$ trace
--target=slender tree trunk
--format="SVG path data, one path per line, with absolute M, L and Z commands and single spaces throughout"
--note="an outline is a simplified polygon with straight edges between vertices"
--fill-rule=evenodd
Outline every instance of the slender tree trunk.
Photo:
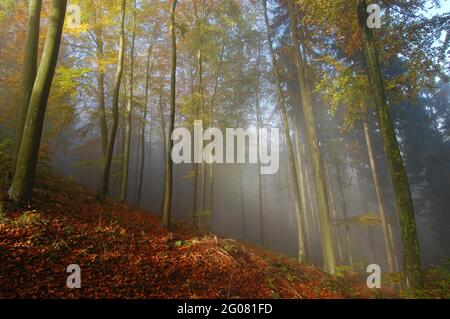
M 24 55 L 24 59 L 21 91 L 20 104 L 18 111 L 18 119 L 16 129 L 16 146 L 13 170 L 15 171 L 21 144 L 26 119 L 30 100 L 36 76 L 37 70 L 38 49 L 39 43 L 40 20 L 41 12 L 42 0 L 30 0 L 28 10 L 28 29 Z
M 196 105 L 194 121 L 199 120 L 202 114 L 203 110 L 203 98 L 202 94 L 203 88 L 203 64 L 202 55 L 203 53 L 202 48 L 203 34 L 202 25 L 198 14 L 197 1 L 193 1 L 193 5 L 195 20 L 197 31 L 200 35 L 200 43 L 198 48 L 196 65 L 195 68 L 198 76 L 198 80 L 197 93 L 200 97 L 201 101 Z M 198 209 L 198 193 L 200 165 L 199 163 L 194 163 L 194 167 L 193 172 L 194 172 L 193 185 L 193 209 L 192 216 L 193 224 L 197 226 L 199 212 Z M 203 196 L 202 191 L 203 181 L 201 178 L 200 183 L 200 203 L 204 202 L 203 201 Z M 194 80 L 192 76 L 191 81 L 191 90 L 194 94 Z M 202 0 L 202 9 L 205 3 Z
M 398 271 L 399 263 L 396 252 L 394 236 L 393 230 L 392 223 L 388 223 L 388 229 L 392 245 L 394 253 L 394 263 L 396 271 Z
M 384 83 L 378 59 L 378 55 L 375 36 L 372 29 L 367 26 L 367 21 L 368 17 L 366 0 L 355 0 L 359 22 L 368 77 L 372 90 L 384 143 L 384 147 L 388 160 L 395 195 L 397 212 L 399 215 L 401 232 L 403 243 L 403 258 L 406 287 L 414 290 L 423 288 L 423 283 L 419 243 L 416 225 L 415 215 L 411 192 L 405 167 L 400 151 L 394 126 L 389 111 L 389 107 L 386 99 Z
M 337 185 L 338 183 L 339 194 L 341 198 L 342 212 L 345 223 L 344 230 L 345 228 L 345 237 L 347 245 L 347 250 L 348 260 L 350 265 L 353 270 L 354 264 L 352 250 L 353 252 L 352 245 L 352 241 L 350 224 L 348 222 L 348 215 L 347 206 L 343 184 L 343 179 L 341 171 L 341 167 L 338 162 L 338 158 L 336 161 Z
M 375 244 L 374 239 L 373 228 L 371 225 L 367 225 L 368 237 L 369 246 L 370 262 L 372 263 L 376 263 L 375 250 Z M 369 208 L 369 200 L 367 197 L 367 192 L 363 192 L 363 196 L 361 196 L 362 202 L 362 206 L 365 214 L 369 213 L 370 209 Z M 359 183 L 360 189 L 364 189 L 364 185 L 359 178 Z
M 194 163 L 193 172 L 194 172 L 193 181 L 193 204 L 192 219 L 193 225 L 197 225 L 198 205 L 198 183 L 199 169 L 199 165 L 196 163 Z
M 216 170 L 215 163 L 211 163 L 210 165 L 209 180 L 210 188 L 209 199 L 210 219 L 210 224 L 209 228 L 211 231 L 213 227 L 214 209 L 214 201 L 215 181 L 215 172 Z
M 302 200 L 298 180 L 297 168 L 295 158 L 294 148 L 290 134 L 289 121 L 286 108 L 286 104 L 284 95 L 281 84 L 281 76 L 279 71 L 275 53 L 273 47 L 272 32 L 271 32 L 267 9 L 267 1 L 264 0 L 264 11 L 266 27 L 267 31 L 268 43 L 272 60 L 273 70 L 276 79 L 277 93 L 279 106 L 281 113 L 287 147 L 288 148 L 289 162 L 292 176 L 294 179 L 294 184 L 293 182 L 295 201 L 294 203 L 297 221 L 298 239 L 298 258 L 300 262 L 305 262 L 305 242 L 302 207 Z
M 369 129 L 368 123 L 364 120 L 364 130 L 368 152 L 370 163 L 373 181 L 375 188 L 376 195 L 380 218 L 381 218 L 382 225 L 386 252 L 389 269 L 390 272 L 395 272 L 396 270 L 395 260 L 392 239 L 389 232 L 387 216 L 385 211 L 384 206 L 378 174 L 374 155 L 372 142 Z
M 104 51 L 103 34 L 100 29 L 96 28 L 95 31 L 96 46 L 97 70 L 97 96 L 99 115 L 100 136 L 101 140 L 102 150 L 102 156 L 105 157 L 106 153 L 108 137 L 108 132 L 106 115 L 105 92 L 105 72 L 103 66 L 101 65 L 101 61 L 104 57 Z
M 163 157 L 164 166 L 167 160 L 167 146 L 166 123 L 165 119 L 163 101 L 163 97 L 164 85 L 163 78 L 161 78 L 158 108 L 160 114 L 161 124 L 162 137 Z M 163 215 L 164 209 L 164 205 L 165 199 L 163 195 L 162 202 L 161 211 Z M 166 179 L 165 174 L 164 172 L 164 180 Z
M 153 167 L 152 165 L 153 145 L 153 141 L 154 121 L 154 115 L 153 108 L 151 105 L 150 110 L 150 114 L 149 133 L 149 137 L 148 156 L 148 161 L 149 165 L 148 169 L 149 173 L 149 181 L 151 187 L 152 181 L 152 171 Z
M 153 48 L 153 43 L 148 47 L 148 52 L 146 65 L 145 96 L 145 100 L 143 116 L 142 120 L 141 141 L 141 150 L 140 167 L 138 179 L 139 179 L 138 186 L 137 202 L 138 206 L 140 206 L 143 181 L 143 177 L 145 172 L 145 149 L 146 145 L 145 140 L 145 135 L 147 118 L 148 108 L 148 103 L 150 78 L 150 74 L 154 66 L 150 67 L 150 62 L 152 54 Z
M 368 237 L 370 250 L 370 254 L 371 262 L 374 263 L 375 263 L 376 259 L 375 254 L 375 248 L 373 230 L 371 226 L 367 226 L 368 232 Z
M 297 19 L 294 2 L 293 0 L 287 0 L 291 25 L 291 33 L 292 41 L 295 51 L 295 61 L 297 69 L 300 93 L 302 102 L 311 153 L 314 176 L 319 210 L 321 225 L 323 258 L 324 260 L 324 268 L 327 273 L 335 274 L 335 258 L 333 238 L 330 217 L 330 212 L 327 193 L 324 178 L 319 144 L 316 129 L 315 119 L 311 95 L 306 80 L 304 63 L 300 49 L 297 27 Z
M 117 186 L 118 190 L 118 194 L 119 198 L 120 198 L 123 175 L 122 173 L 124 168 L 124 156 L 126 145 L 126 117 L 119 113 L 119 118 L 120 140 L 118 141 L 120 144 L 120 149 L 118 149 L 116 153 L 119 154 L 120 162 L 119 160 L 120 167 L 117 173 L 121 172 L 120 173 L 119 182 Z M 127 108 L 128 98 L 126 80 L 124 78 L 123 83 L 122 98 L 121 102 L 120 109 L 124 110 Z
M 261 142 L 261 138 L 262 120 L 261 116 L 260 93 L 260 76 L 261 72 L 260 68 L 261 60 L 261 43 L 258 48 L 257 68 L 258 68 L 257 72 L 258 76 L 257 80 L 256 97 L 256 106 L 257 128 L 257 145 L 258 167 L 258 191 L 259 201 L 260 223 L 260 239 L 263 247 L 265 244 L 265 219 L 263 205 L 263 198 L 262 185 L 263 183 L 261 171 L 262 167 L 260 158 Z
M 324 167 L 325 171 L 325 175 L 327 179 L 329 198 L 330 204 L 331 216 L 332 220 L 336 220 L 337 219 L 337 215 L 334 197 L 332 188 L 330 171 L 328 167 L 325 163 Z M 342 264 L 344 260 L 343 256 L 341 240 L 340 231 L 340 227 L 338 226 L 334 226 L 333 228 L 333 224 L 332 222 L 332 227 L 334 235 L 336 248 L 338 254 L 338 258 L 337 262 Z
M 177 0 L 173 0 L 172 2 L 170 22 L 170 36 L 172 49 L 171 68 L 171 83 L 170 106 L 170 112 L 168 148 L 166 152 L 166 166 L 165 189 L 164 202 L 163 225 L 166 227 L 170 227 L 171 221 L 171 206 L 172 198 L 173 176 L 173 163 L 171 155 L 171 151 L 173 147 L 173 141 L 171 137 L 175 124 L 176 98 L 176 78 L 177 58 L 177 54 L 175 24 L 175 13 L 177 2 Z
M 11 189 L 9 194 L 11 199 L 18 204 L 31 200 L 35 176 L 44 121 L 48 99 L 57 63 L 67 4 L 67 0 L 53 0 L 50 18 L 50 22 L 47 33 L 41 62 L 36 77 L 32 92 L 25 122 L 23 134 L 17 160 L 16 169 Z
M 193 163 L 193 188 L 192 197 L 193 195 L 192 201 L 193 205 L 192 212 L 192 221 L 193 225 L 196 225 L 197 221 L 197 217 L 196 219 L 197 214 L 198 202 L 197 198 L 198 192 L 198 178 L 199 166 L 197 163 Z M 191 90 L 191 96 L 194 97 L 195 93 L 194 74 L 196 67 L 191 70 L 190 88 Z M 198 119 L 199 113 L 199 109 L 198 104 L 194 111 L 193 109 L 194 117 L 194 121 Z M 195 140 L 195 138 L 194 134 L 192 131 L 192 137 L 193 135 Z M 192 123 L 193 128 L 194 127 L 194 123 Z
M 311 230 L 311 208 L 308 204 L 308 202 L 311 206 L 311 200 L 308 198 L 306 190 L 305 169 L 305 164 L 302 157 L 302 148 L 300 144 L 300 138 L 299 140 L 300 132 L 299 127 L 293 124 L 294 128 L 294 138 L 297 157 L 298 173 L 298 178 L 300 185 L 299 184 L 301 195 L 303 199 L 302 203 L 303 203 L 302 207 L 304 214 L 305 228 L 305 245 L 308 253 L 311 253 L 313 249 L 312 245 Z
M 203 64 L 204 66 L 203 59 L 203 39 L 204 37 L 203 32 L 203 28 L 205 24 L 205 0 L 202 0 L 202 14 L 200 32 L 201 32 L 200 39 L 200 46 L 198 54 L 199 78 L 199 85 L 200 107 L 200 111 L 201 119 L 205 124 L 206 115 L 205 117 L 206 112 L 205 107 L 205 93 L 204 82 L 203 77 L 204 79 Z M 201 165 L 201 187 L 200 191 L 201 201 L 200 199 L 201 205 L 201 211 L 203 215 L 205 213 L 206 203 L 206 188 L 207 176 L 206 164 L 203 162 Z M 202 139 L 202 143 L 204 147 L 204 142 Z
M 104 160 L 104 167 L 102 177 L 100 181 L 99 190 L 97 195 L 98 201 L 104 201 L 107 196 L 110 176 L 111 167 L 113 156 L 119 118 L 119 104 L 120 90 L 123 72 L 125 44 L 125 26 L 126 4 L 126 0 L 122 0 L 121 7 L 121 16 L 120 39 L 117 69 L 114 82 L 112 108 L 112 117 L 110 131 L 109 129 L 108 143 Z
M 136 27 L 136 0 L 134 0 L 132 34 L 130 58 L 131 60 L 130 66 L 129 89 L 129 97 L 126 110 L 126 136 L 124 156 L 124 162 L 122 174 L 122 180 L 120 200 L 122 202 L 127 202 L 128 188 L 129 173 L 130 161 L 131 147 L 132 135 L 132 124 L 134 104 L 134 57 L 135 49 Z
M 211 111 L 210 120 L 210 127 L 213 127 L 214 123 L 215 115 L 215 101 L 216 101 L 219 84 L 219 79 L 222 68 L 223 58 L 225 50 L 225 46 L 223 46 L 220 54 L 218 60 L 219 63 L 215 75 L 215 80 L 212 97 L 211 96 L 210 107 Z M 216 172 L 215 162 L 210 165 L 209 177 L 209 181 L 210 189 L 209 198 L 210 220 L 210 231 L 213 227 L 214 219 L 214 202 L 215 180 L 215 170 Z
M 247 220 L 246 215 L 244 198 L 243 187 L 242 169 L 241 165 L 236 165 L 237 170 L 238 174 L 238 179 L 237 177 L 239 199 L 241 216 L 242 216 L 242 221 L 243 239 L 246 240 L 247 238 Z

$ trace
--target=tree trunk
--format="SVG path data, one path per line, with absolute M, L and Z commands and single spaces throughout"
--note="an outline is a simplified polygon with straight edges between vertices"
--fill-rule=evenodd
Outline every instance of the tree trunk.
M 292 41 L 295 51 L 295 61 L 297 69 L 300 93 L 307 129 L 309 143 L 311 151 L 313 169 L 318 203 L 321 226 L 324 266 L 324 270 L 328 273 L 335 274 L 335 257 L 332 230 L 330 220 L 330 213 L 327 193 L 324 178 L 319 144 L 316 129 L 315 119 L 311 95 L 306 80 L 304 63 L 300 49 L 297 27 L 297 19 L 293 0 L 287 0 L 291 25 L 291 33 Z
M 210 127 L 213 127 L 214 123 L 215 113 L 215 103 L 217 95 L 219 83 L 219 79 L 222 68 L 223 58 L 225 50 L 225 46 L 223 46 L 220 54 L 218 60 L 218 66 L 215 75 L 215 81 L 212 95 L 210 103 L 210 108 L 211 112 L 210 117 Z M 215 172 L 216 170 L 215 163 L 210 164 L 209 179 L 210 190 L 209 195 L 210 222 L 210 231 L 213 227 L 214 219 L 214 202 L 215 180 Z
M 28 17 L 28 29 L 24 55 L 23 74 L 21 91 L 20 104 L 18 111 L 18 119 L 16 129 L 16 145 L 14 164 L 12 169 L 14 174 L 17 163 L 26 119 L 30 100 L 36 76 L 37 68 L 40 24 L 40 20 L 42 0 L 29 0 Z
M 50 22 L 47 33 L 41 62 L 36 77 L 31 96 L 24 127 L 24 130 L 18 155 L 16 169 L 13 182 L 10 191 L 10 198 L 17 204 L 31 200 L 35 176 L 44 121 L 48 99 L 57 63 L 67 4 L 67 0 L 53 0 L 50 18 Z
M 329 169 L 327 164 L 325 164 L 324 167 L 325 171 L 325 175 L 327 179 L 329 199 L 330 203 L 330 208 L 332 221 L 337 219 L 337 215 L 334 197 L 333 194 L 332 186 L 331 182 L 330 169 Z M 332 224 L 332 228 L 334 235 L 334 241 L 335 243 L 338 256 L 337 262 L 341 264 L 342 264 L 344 260 L 343 256 L 341 240 L 341 233 L 340 228 L 338 225 L 337 227 Z
M 384 147 L 388 160 L 391 177 L 395 194 L 397 212 L 399 215 L 401 232 L 403 244 L 403 258 L 406 287 L 414 290 L 423 288 L 423 284 L 420 253 L 414 208 L 408 179 L 406 171 L 399 147 L 395 130 L 389 111 L 389 107 L 386 99 L 384 83 L 378 59 L 378 55 L 375 36 L 372 30 L 367 25 L 368 14 L 367 13 L 367 1 L 363 0 L 355 0 L 356 4 L 368 77 L 377 111 L 378 117 L 383 138 Z
M 192 215 L 192 222 L 194 226 L 197 224 L 198 204 L 198 199 L 197 201 L 198 193 L 198 185 L 199 167 L 198 163 L 193 163 L 193 190 L 192 194 L 193 198 L 192 200 L 193 204 Z M 191 96 L 194 96 L 195 92 L 194 83 L 194 74 L 195 70 L 191 70 Z M 199 113 L 199 109 L 198 104 L 194 111 L 194 121 L 198 119 Z M 192 135 L 195 139 L 194 133 L 192 133 Z M 194 123 L 192 123 L 193 128 L 194 127 Z
M 352 241 L 350 224 L 348 222 L 348 215 L 347 206 L 343 184 L 343 179 L 341 171 L 341 167 L 338 162 L 338 159 L 336 159 L 336 165 L 337 181 L 339 192 L 341 199 L 342 210 L 343 218 L 345 222 L 344 229 L 345 227 L 345 237 L 347 244 L 347 250 L 348 260 L 350 265 L 353 270 L 354 267 L 353 257 L 352 250 Z
M 170 116 L 168 138 L 168 148 L 166 152 L 166 167 L 165 188 L 164 201 L 163 224 L 166 227 L 170 227 L 171 219 L 171 206 L 172 198 L 173 176 L 173 163 L 171 155 L 171 151 L 173 147 L 173 141 L 171 137 L 175 124 L 176 98 L 176 79 L 177 57 L 175 21 L 175 9 L 176 11 L 177 0 L 173 0 L 172 3 L 170 21 L 170 36 L 172 49 L 171 66 L 171 82 L 170 105 Z
M 271 32 L 267 9 L 267 1 L 264 0 L 264 13 L 269 47 L 272 61 L 273 69 L 275 76 L 277 89 L 278 101 L 281 113 L 284 130 L 284 133 L 288 150 L 290 170 L 294 180 L 293 184 L 294 188 L 295 203 L 294 203 L 297 221 L 298 239 L 298 258 L 300 262 L 305 262 L 305 242 L 302 207 L 302 200 L 298 180 L 297 168 L 295 158 L 294 148 L 290 134 L 289 121 L 286 108 L 286 104 L 284 95 L 281 84 L 281 76 L 278 67 L 276 56 L 273 47 L 272 32 Z
M 241 165 L 236 165 L 238 174 L 237 178 L 239 199 L 241 216 L 242 217 L 242 221 L 243 239 L 246 240 L 247 238 L 247 221 L 245 207 L 244 197 L 243 190 L 243 186 L 242 169 Z
M 210 216 L 209 219 L 209 228 L 211 231 L 213 227 L 214 217 L 214 201 L 215 181 L 215 169 L 216 171 L 215 163 L 211 163 L 213 164 L 210 164 L 209 181 L 210 186 L 209 201 Z
M 130 157 L 131 150 L 132 130 L 132 121 L 134 105 L 134 55 L 135 49 L 136 27 L 136 0 L 134 0 L 132 34 L 130 58 L 131 60 L 130 66 L 129 89 L 129 97 L 126 110 L 126 137 L 124 155 L 124 162 L 122 174 L 122 181 L 120 199 L 121 202 L 127 202 L 128 184 L 129 177 Z
M 395 260 L 392 239 L 389 232 L 387 216 L 384 207 L 383 199 L 381 191 L 380 182 L 378 175 L 375 159 L 374 155 L 372 142 L 370 134 L 369 127 L 366 121 L 363 122 L 364 130 L 368 152 L 370 163 L 373 181 L 376 193 L 377 203 L 382 224 L 385 245 L 389 271 L 394 273 L 396 270 Z
M 262 167 L 260 158 L 259 157 L 261 146 L 261 137 L 262 121 L 261 116 L 260 93 L 260 76 L 261 72 L 260 68 L 261 60 L 261 43 L 258 48 L 257 69 L 258 67 L 257 73 L 258 75 L 256 93 L 256 102 L 257 132 L 257 145 L 258 167 L 258 191 L 259 201 L 260 223 L 260 239 L 263 247 L 265 244 L 265 219 L 263 205 L 263 198 L 262 185 L 263 183 L 261 171 Z
M 137 198 L 137 204 L 139 207 L 141 200 L 141 196 L 143 183 L 143 179 L 145 168 L 145 135 L 147 118 L 148 108 L 148 101 L 149 93 L 148 95 L 150 80 L 150 74 L 154 66 L 150 67 L 150 62 L 152 54 L 153 48 L 153 42 L 149 47 L 148 51 L 146 67 L 145 93 L 145 100 L 143 116 L 142 120 L 141 141 L 141 150 L 140 167 L 138 179 L 139 179 L 137 193 L 138 191 Z
M 163 107 L 163 100 L 164 82 L 162 76 L 161 78 L 160 91 L 159 96 L 159 100 L 158 107 L 160 115 L 161 123 L 162 138 L 163 156 L 163 163 L 166 163 L 167 154 L 167 146 L 166 129 L 166 125 L 164 112 Z M 162 201 L 162 205 L 161 209 L 162 215 L 164 211 L 164 202 L 165 200 L 163 195 Z M 164 181 L 165 179 L 165 174 L 164 176 Z
M 294 138 L 297 157 L 298 173 L 298 178 L 300 185 L 299 184 L 301 195 L 303 199 L 302 203 L 303 203 L 302 207 L 304 214 L 305 228 L 305 241 L 306 251 L 310 253 L 313 251 L 311 233 L 311 227 L 312 225 L 311 220 L 311 216 L 312 211 L 311 202 L 307 195 L 306 188 L 305 171 L 306 173 L 305 164 L 302 157 L 302 147 L 300 144 L 300 131 L 297 125 L 293 124 L 294 128 Z
M 102 149 L 102 156 L 105 157 L 106 153 L 108 137 L 108 132 L 106 115 L 105 94 L 105 73 L 104 69 L 101 65 L 101 60 L 104 56 L 104 51 L 103 34 L 100 29 L 96 28 L 94 32 L 95 33 L 96 45 L 97 71 L 97 95 L 99 114 L 99 118 L 100 134 Z
M 373 230 L 371 225 L 367 226 L 368 233 L 369 249 L 371 261 L 373 263 L 377 262 L 376 261 L 375 252 L 375 248 Z
M 121 7 L 121 18 L 120 39 L 117 69 L 114 82 L 112 108 L 112 117 L 110 131 L 109 129 L 108 143 L 104 160 L 104 167 L 102 177 L 100 181 L 99 190 L 97 195 L 98 201 L 104 201 L 107 195 L 110 176 L 110 173 L 113 156 L 118 124 L 119 118 L 119 102 L 120 90 L 123 72 L 125 44 L 125 26 L 126 4 L 126 0 L 122 0 Z

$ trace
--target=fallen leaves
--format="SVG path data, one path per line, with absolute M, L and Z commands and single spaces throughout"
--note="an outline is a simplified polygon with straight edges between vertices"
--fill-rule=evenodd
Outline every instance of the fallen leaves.
M 0 298 L 205 298 L 368 298 L 374 296 L 355 275 L 344 280 L 326 275 L 311 266 L 300 265 L 288 258 L 259 248 L 251 247 L 230 239 L 226 240 L 211 236 L 200 237 L 182 224 L 172 232 L 162 228 L 157 217 L 114 202 L 99 205 L 90 191 L 73 182 L 55 176 L 39 182 L 41 189 L 36 192 L 37 196 L 30 210 L 24 214 L 19 212 L 0 218 Z M 66 288 L 66 267 L 71 264 L 79 264 L 82 271 L 82 288 L 74 291 Z

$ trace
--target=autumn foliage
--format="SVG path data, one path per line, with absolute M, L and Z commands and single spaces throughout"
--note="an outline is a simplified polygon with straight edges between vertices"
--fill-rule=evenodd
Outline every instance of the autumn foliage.
M 365 282 L 354 273 L 348 273 L 343 278 L 326 275 L 313 266 L 302 266 L 287 257 L 229 239 L 223 239 L 213 235 L 198 235 L 183 223 L 176 223 L 172 232 L 161 227 L 159 217 L 114 202 L 98 205 L 92 192 L 73 182 L 57 176 L 39 180 L 34 202 L 24 210 L 0 215 L 0 298 L 231 298 L 369 298 L 379 296 L 395 297 L 392 292 L 383 291 L 375 295 L 365 287 Z M 66 266 L 76 263 L 82 268 L 82 290 L 73 290 L 66 288 Z M 4 187 L 1 196 L 6 196 Z

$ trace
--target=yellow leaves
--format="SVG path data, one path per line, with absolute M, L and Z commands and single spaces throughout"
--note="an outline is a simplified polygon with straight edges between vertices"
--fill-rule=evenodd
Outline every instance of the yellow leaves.
M 70 68 L 63 66 L 57 68 L 54 80 L 54 89 L 54 93 L 59 93 L 65 96 L 70 95 L 74 95 L 79 85 L 79 81 L 83 76 L 92 71 L 90 68 L 82 68 L 78 69 Z
M 365 117 L 367 110 L 372 104 L 372 98 L 367 76 L 358 72 L 357 65 L 349 65 L 336 60 L 329 56 L 324 56 L 318 60 L 328 65 L 327 70 L 332 70 L 322 76 L 323 78 L 316 87 L 316 91 L 321 92 L 330 106 L 330 112 L 334 115 L 339 107 L 344 107 L 344 129 L 351 129 L 357 121 Z
M 66 22 L 64 28 L 64 33 L 69 34 L 73 36 L 79 36 L 85 32 L 91 30 L 91 25 L 86 23 L 82 23 L 79 25 L 78 26 L 69 24 L 66 20 Z

